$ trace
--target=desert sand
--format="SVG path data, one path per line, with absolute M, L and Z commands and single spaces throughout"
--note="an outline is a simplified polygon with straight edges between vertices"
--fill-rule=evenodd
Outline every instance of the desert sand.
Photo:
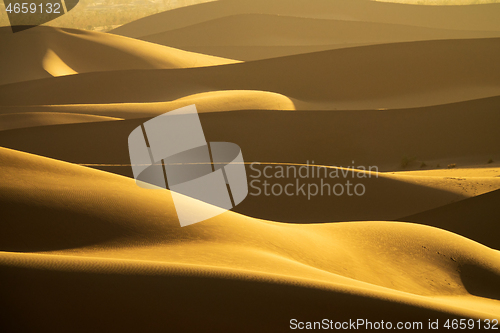
M 393 24 L 358 21 L 324 19 L 277 15 L 261 14 L 240 14 L 191 25 L 187 27 L 139 37 L 140 39 L 158 44 L 172 46 L 187 50 L 243 60 L 255 60 L 304 53 L 364 45 L 425 40 L 500 37 L 500 31 L 473 31 L 429 28 L 398 24 Z
M 8 65 L 2 72 L 0 84 L 77 74 L 81 73 L 133 69 L 178 68 L 195 67 L 234 63 L 234 60 L 226 59 L 188 52 L 168 47 L 163 47 L 129 38 L 93 32 L 40 26 L 26 31 L 21 34 L 13 34 L 8 26 L 0 28 L 0 37 L 2 41 L 2 52 L 0 56 L 1 61 Z
M 170 101 L 189 95 L 218 90 L 255 90 L 276 93 L 305 102 L 327 104 L 330 109 L 367 109 L 420 107 L 497 96 L 500 85 L 500 65 L 496 56 L 500 49 L 500 38 L 473 39 L 411 42 L 374 45 L 324 51 L 285 57 L 218 66 L 196 68 L 147 70 L 122 70 L 84 73 L 59 77 L 55 80 L 43 79 L 6 84 L 0 92 L 0 105 L 41 105 L 157 102 Z M 58 94 L 51 94 L 47 91 L 58 91 Z
M 429 320 L 439 320 L 442 330 L 447 319 L 500 320 L 500 252 L 498 203 L 500 199 L 500 62 L 500 4 L 461 6 L 421 6 L 359 0 L 223 0 L 166 11 L 124 25 L 107 33 L 41 26 L 13 34 L 8 27 L 0 27 L 0 209 L 0 332 L 288 332 L 291 318 L 302 322 L 363 320 L 399 322 L 422 322 L 426 332 Z M 181 228 L 169 189 L 141 189 L 133 178 L 127 140 L 131 131 L 153 117 L 195 103 L 207 142 L 233 142 L 241 148 L 249 183 L 266 170 L 319 167 L 330 172 L 346 173 L 343 179 L 327 179 L 332 184 L 348 181 L 365 185 L 364 195 L 253 195 L 255 187 L 238 207 L 205 221 Z M 209 204 L 184 196 L 181 202 L 195 214 L 214 209 Z M 284 187 L 291 179 L 275 178 L 267 181 Z M 323 178 L 297 179 L 320 187 Z
M 24 307 L 23 315 L 38 319 L 35 326 L 24 324 L 26 328 L 49 329 L 51 320 L 39 313 L 58 312 L 60 330 L 71 329 L 82 313 L 99 310 L 95 318 L 113 329 L 139 328 L 145 315 L 149 318 L 148 329 L 189 327 L 191 332 L 204 326 L 200 323 L 188 324 L 195 309 L 197 318 L 218 318 L 221 312 L 232 319 L 226 322 L 225 329 L 236 329 L 240 321 L 251 321 L 243 331 L 251 331 L 264 324 L 267 330 L 284 330 L 277 319 L 283 320 L 299 311 L 301 316 L 320 318 L 333 312 L 336 318 L 349 318 L 353 310 L 370 308 L 368 317 L 384 315 L 387 319 L 418 318 L 452 318 L 456 317 L 489 318 L 498 314 L 499 304 L 480 297 L 497 295 L 500 258 L 498 251 L 444 230 L 415 224 L 391 222 L 368 222 L 304 225 L 292 225 L 254 219 L 230 212 L 187 229 L 179 229 L 169 192 L 140 189 L 128 178 L 2 148 L 0 157 L 5 179 L 1 187 L 2 205 L 7 214 L 1 238 L 4 251 L 0 256 L 3 280 L 11 288 L 1 291 L 10 307 Z M 186 198 L 194 209 L 206 209 L 203 203 Z M 96 323 L 92 320 L 79 324 L 79 329 L 92 329 Z M 268 297 L 270 292 L 274 302 L 262 304 L 257 300 Z M 493 277 L 492 284 L 485 284 L 482 277 Z M 160 315 L 163 307 L 170 309 L 168 314 Z M 236 305 L 228 310 L 226 301 Z M 83 296 L 89 292 L 96 296 L 90 298 Z M 166 325 L 164 316 L 172 317 Z M 50 305 L 43 300 L 50 296 Z M 217 293 L 217 303 L 211 303 Z M 314 301 L 314 306 L 303 304 Z M 257 315 L 259 323 L 252 320 Z M 277 313 L 272 310 L 279 305 Z
M 500 24 L 496 18 L 500 4 L 494 4 L 463 6 L 417 6 L 361 0 L 342 0 L 333 2 L 326 0 L 278 0 L 274 1 L 258 0 L 242 0 L 236 1 L 225 0 L 206 3 L 180 8 L 143 18 L 112 30 L 113 33 L 136 38 L 144 36 L 182 28 L 220 18 L 241 14 L 263 14 L 310 18 L 400 24 L 423 27 L 443 29 L 484 31 L 500 31 Z

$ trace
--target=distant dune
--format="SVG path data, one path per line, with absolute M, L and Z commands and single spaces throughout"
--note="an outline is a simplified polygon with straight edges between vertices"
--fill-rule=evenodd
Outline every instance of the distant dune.
M 424 108 L 394 110 L 336 111 L 295 111 L 249 110 L 201 113 L 200 117 L 208 140 L 234 142 L 242 148 L 246 161 L 303 163 L 314 158 L 315 163 L 321 165 L 351 166 L 354 159 L 356 165 L 377 165 L 380 171 L 390 171 L 403 170 L 401 164 L 404 158 L 410 159 L 408 169 L 412 170 L 419 169 L 423 161 L 432 169 L 439 163 L 443 169 L 449 164 L 458 163 L 459 167 L 485 165 L 490 158 L 500 161 L 497 145 L 500 141 L 498 103 L 499 97 Z M 75 163 L 129 164 L 127 138 L 130 132 L 144 121 L 169 110 L 156 105 L 157 110 L 145 108 L 146 117 L 140 117 L 141 105 L 133 105 L 137 112 L 128 114 L 118 106 L 111 106 L 96 115 L 120 118 L 139 118 L 122 121 L 65 125 L 0 131 L 0 145 Z M 47 111 L 67 113 L 72 110 L 68 105 L 55 108 L 47 107 Z M 86 111 L 85 106 L 74 107 L 73 111 L 80 114 Z M 60 149 L 65 145 L 78 147 L 78 149 Z M 90 108 L 89 114 L 93 114 L 99 108 Z M 8 113 L 14 113 L 14 108 L 7 108 Z M 132 171 L 127 168 L 127 176 Z M 32 140 L 33 136 L 41 140 Z M 109 143 L 103 147 L 102 142 Z
M 225 57 L 232 57 L 242 60 L 254 60 L 331 49 L 371 44 L 425 40 L 471 38 L 500 37 L 500 31 L 489 32 L 436 29 L 404 25 L 354 21 L 316 19 L 275 15 L 253 14 L 241 14 L 221 18 L 196 24 L 183 28 L 139 37 L 143 40 L 186 50 Z
M 158 328 L 165 326 L 164 311 L 168 308 L 169 327 L 183 327 L 183 331 L 198 331 L 201 324 L 187 320 L 195 310 L 197 317 L 225 323 L 225 330 L 235 329 L 244 320 L 260 317 L 242 331 L 249 331 L 268 322 L 265 331 L 285 331 L 297 311 L 311 319 L 334 312 L 335 319 L 347 319 L 362 311 L 363 318 L 391 320 L 465 317 L 470 318 L 491 318 L 499 312 L 498 302 L 476 296 L 496 295 L 499 285 L 491 282 L 500 277 L 500 253 L 452 233 L 429 227 L 397 222 L 377 222 L 312 225 L 288 225 L 253 219 L 231 212 L 187 228 L 178 228 L 169 192 L 140 189 L 131 179 L 1 148 L 0 155 L 5 180 L 0 185 L 0 203 L 4 216 L 0 236 L 0 269 L 4 282 L 0 287 L 4 302 L 2 307 L 23 307 L 22 316 L 35 317 L 36 321 L 16 321 L 22 314 L 18 312 L 1 324 L 3 328 L 19 327 L 45 332 L 57 317 L 59 331 L 70 329 L 79 316 L 91 316 L 78 327 L 90 329 L 103 319 L 105 327 L 129 329 L 144 324 L 142 318 L 151 316 L 147 327 Z M 197 209 L 206 209 L 205 204 L 186 198 L 186 203 Z M 27 251 L 49 251 L 42 254 L 22 253 Z M 102 307 L 96 317 L 90 315 Z M 236 304 L 228 308 L 228 302 Z
M 500 163 L 492 160 L 487 164 L 471 166 L 463 168 L 463 167 L 454 168 L 438 169 L 417 170 L 409 171 L 401 171 L 397 173 L 402 175 L 409 174 L 417 176 L 426 176 L 449 177 L 500 177 Z
M 178 68 L 207 66 L 232 63 L 237 61 L 188 52 L 128 38 L 100 33 L 70 29 L 56 28 L 42 26 L 14 34 L 9 27 L 0 28 L 0 41 L 2 48 L 0 55 L 0 67 L 2 74 L 0 78 L 0 85 L 15 82 L 32 80 L 50 77 L 81 73 L 133 69 Z
M 465 30 L 488 31 L 500 31 L 500 23 L 498 19 L 500 4 L 488 4 L 461 6 L 420 6 L 364 0 L 276 0 L 272 1 L 264 0 L 221 0 L 175 9 L 140 19 L 117 28 L 111 31 L 113 33 L 135 38 L 181 28 L 200 23 L 232 15 L 245 14 L 269 14 L 322 19 L 399 24 L 431 28 Z
M 500 239 L 497 237 L 500 232 L 500 226 L 498 222 L 500 210 L 498 209 L 500 200 L 500 191 L 495 191 L 437 208 L 410 216 L 399 218 L 399 221 L 411 222 L 436 226 L 446 230 L 452 230 L 456 233 L 462 235 L 467 235 L 467 237 L 495 249 L 500 250 Z
M 51 105 L 9 106 L 0 106 L 0 115 L 17 114 L 21 118 L 23 114 L 40 113 L 69 113 L 95 115 L 99 115 L 107 117 L 116 117 L 130 119 L 156 116 L 175 109 L 189 105 L 196 104 L 199 113 L 244 110 L 285 110 L 306 109 L 311 106 L 316 106 L 308 103 L 302 103 L 279 94 L 261 91 L 245 90 L 228 90 L 226 91 L 215 91 L 190 95 L 168 102 L 136 103 L 85 104 Z M 31 127 L 28 125 L 22 127 Z
M 234 142 L 241 147 L 246 163 L 263 162 L 259 169 L 266 167 L 269 162 L 324 165 L 377 167 L 379 171 L 401 170 L 404 158 L 416 158 L 407 168 L 416 169 L 424 162 L 432 169 L 439 163 L 444 167 L 455 162 L 461 166 L 486 164 L 490 157 L 500 160 L 496 144 L 500 140 L 497 125 L 499 121 L 496 105 L 498 98 L 487 99 L 418 109 L 373 111 L 288 111 L 256 110 L 204 113 L 200 115 L 208 141 Z M 364 183 L 367 193 L 362 197 L 317 196 L 310 200 L 303 196 L 250 196 L 235 209 L 242 214 L 276 221 L 293 222 L 319 222 L 365 220 L 392 220 L 500 188 L 500 178 L 492 176 L 440 177 L 391 174 L 381 174 L 378 179 L 354 178 L 350 175 L 340 179 L 325 179 L 330 185 L 348 180 L 354 183 Z M 149 118 L 120 121 L 27 128 L 0 132 L 0 145 L 11 148 L 70 162 L 88 165 L 132 178 L 127 143 L 129 133 Z M 296 179 L 273 179 L 272 182 L 285 184 Z M 299 181 L 319 184 L 319 178 Z M 257 173 L 247 165 L 247 174 L 253 176 Z M 463 128 L 468 128 L 476 134 L 461 133 Z
M 0 114 L 0 131 L 3 130 L 32 127 L 62 124 L 96 122 L 122 120 L 119 118 L 82 114 L 72 113 L 50 112 L 25 112 L 23 113 Z
M 358 109 L 373 108 L 399 108 L 441 104 L 497 95 L 500 84 L 500 62 L 496 61 L 500 53 L 500 39 L 430 41 L 377 45 L 328 51 L 229 65 L 184 69 L 136 70 L 90 73 L 4 85 L 0 91 L 0 105 L 84 104 L 128 102 L 150 102 L 169 101 L 197 93 L 219 90 L 258 90 L 278 93 L 301 101 L 329 103 L 330 108 Z M 48 90 L 60 92 L 49 95 Z

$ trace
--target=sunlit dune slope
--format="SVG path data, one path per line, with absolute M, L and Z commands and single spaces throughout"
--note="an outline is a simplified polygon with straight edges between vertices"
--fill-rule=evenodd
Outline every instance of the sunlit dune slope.
M 447 230 L 452 230 L 456 233 L 463 235 L 496 249 L 500 249 L 500 240 L 498 236 L 500 232 L 499 213 L 500 191 L 495 191 L 437 208 L 410 216 L 399 218 L 398 220 L 430 225 L 434 225 L 439 224 L 440 227 Z
M 0 161 L 5 179 L 0 185 L 0 204 L 4 215 L 0 224 L 0 258 L 2 306 L 9 311 L 9 318 L 1 322 L 2 327 L 16 326 L 31 330 L 44 331 L 57 319 L 59 331 L 68 329 L 80 315 L 89 318 L 78 328 L 89 329 L 95 326 L 129 329 L 143 324 L 144 315 L 149 318 L 148 327 L 162 327 L 165 322 L 159 311 L 169 307 L 169 327 L 184 327 L 183 331 L 194 331 L 201 328 L 196 322 L 209 318 L 217 323 L 225 322 L 219 331 L 231 331 L 244 320 L 259 317 L 259 323 L 253 322 L 242 331 L 262 325 L 271 331 L 285 331 L 297 311 L 309 318 L 351 318 L 362 309 L 364 318 L 391 320 L 465 317 L 492 318 L 500 314 L 498 282 L 500 275 L 500 254 L 480 244 L 446 231 L 421 225 L 393 222 L 369 222 L 308 225 L 291 225 L 259 220 L 228 212 L 204 222 L 183 228 L 178 225 L 169 191 L 140 189 L 131 179 L 7 149 L 0 149 Z M 205 204 L 185 197 L 187 204 L 198 210 L 209 209 Z M 38 320 L 19 320 L 27 316 Z M 48 251 L 44 253 L 12 253 Z M 16 310 L 22 304 L 23 312 Z
M 500 31 L 488 32 L 436 29 L 402 25 L 354 21 L 331 20 L 256 14 L 241 14 L 221 18 L 182 28 L 139 37 L 143 40 L 186 50 L 225 57 L 231 57 L 242 60 L 254 60 L 324 50 L 368 44 L 440 39 L 474 38 L 487 37 L 500 37 Z
M 207 66 L 234 63 L 235 61 L 175 49 L 120 36 L 94 32 L 41 26 L 14 34 L 9 27 L 0 27 L 0 42 L 2 49 L 0 56 L 0 67 L 1 71 L 0 84 L 38 79 L 43 78 L 89 72 L 134 69 L 179 68 Z
M 135 70 L 91 73 L 3 85 L 0 90 L 0 105 L 86 104 L 91 103 L 139 102 L 169 101 L 197 93 L 219 90 L 257 90 L 278 93 L 297 100 L 319 103 L 326 103 L 332 108 L 358 109 L 410 107 L 441 104 L 497 95 L 500 84 L 500 64 L 497 60 L 500 53 L 500 39 L 493 39 L 432 41 L 376 45 L 328 51 L 228 65 L 198 68 L 181 69 Z M 49 94 L 48 91 L 58 91 L 58 94 Z
M 20 120 L 26 114 L 33 114 L 38 113 L 42 114 L 49 113 L 80 114 L 95 115 L 107 117 L 117 117 L 127 119 L 153 117 L 175 109 L 190 105 L 195 104 L 199 113 L 244 110 L 294 110 L 297 108 L 306 108 L 311 105 L 307 103 L 301 103 L 287 97 L 279 94 L 261 91 L 243 90 L 228 90 L 226 91 L 216 91 L 190 95 L 168 102 L 136 103 L 85 104 L 59 105 L 9 106 L 0 106 L 0 116 L 5 115 L 18 114 Z M 22 127 L 30 127 L 33 125 L 26 121 Z
M 419 6 L 361 0 L 276 0 L 272 1 L 264 0 L 223 0 L 189 6 L 160 13 L 126 24 L 111 31 L 113 33 L 131 37 L 140 37 L 189 26 L 195 24 L 232 15 L 243 14 L 271 14 L 311 18 L 344 20 L 400 24 L 443 29 L 472 30 L 485 31 L 491 30 L 500 31 L 500 23 L 497 16 L 500 11 L 500 4 L 487 4 L 463 6 Z

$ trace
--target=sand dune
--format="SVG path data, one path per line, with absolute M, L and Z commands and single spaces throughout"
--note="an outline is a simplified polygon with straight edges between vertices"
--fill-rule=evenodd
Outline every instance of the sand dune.
M 197 93 L 221 90 L 257 90 L 278 93 L 297 100 L 329 104 L 330 108 L 351 109 L 413 107 L 448 103 L 497 95 L 500 84 L 500 64 L 497 60 L 500 49 L 499 39 L 480 39 L 476 40 L 452 40 L 386 44 L 336 50 L 221 66 L 168 70 L 136 70 L 90 73 L 4 85 L 0 91 L 0 105 L 86 104 L 169 101 Z M 47 94 L 47 90 L 58 91 L 57 95 Z
M 357 168 L 375 166 L 380 171 L 400 170 L 404 156 L 419 156 L 408 168 L 418 168 L 423 161 L 433 168 L 438 160 L 444 167 L 453 162 L 461 166 L 481 163 L 486 166 L 489 158 L 499 159 L 496 144 L 498 117 L 496 98 L 488 99 L 419 109 L 375 111 L 286 111 L 258 110 L 201 113 L 200 117 L 208 140 L 233 142 L 241 146 L 246 163 L 263 162 L 259 169 L 266 167 L 268 162 L 304 164 L 308 161 L 317 165 L 332 165 Z M 367 179 L 349 174 L 339 179 L 325 179 L 331 186 L 349 181 L 366 185 L 366 193 L 363 197 L 305 196 L 250 196 L 235 210 L 246 215 L 284 222 L 318 222 L 364 220 L 392 220 L 500 188 L 500 179 L 494 175 L 457 177 L 445 175 L 438 177 L 427 176 L 423 177 L 410 174 L 382 174 L 377 178 Z M 11 148 L 70 162 L 88 165 L 103 170 L 132 177 L 127 144 L 128 133 L 148 119 L 141 118 L 121 121 L 28 128 L 0 132 L 0 145 Z M 297 180 L 285 178 L 269 180 L 283 185 Z M 301 183 L 321 184 L 321 179 L 299 179 Z M 467 126 L 475 135 L 458 135 Z M 247 166 L 247 174 L 254 177 L 258 173 Z M 429 128 L 429 121 L 433 123 L 434 129 Z M 263 190 L 261 176 L 259 188 Z M 257 189 L 251 189 L 251 193 L 258 193 Z
M 500 250 L 500 241 L 498 237 L 500 230 L 500 226 L 497 222 L 499 218 L 498 205 L 500 198 L 500 191 L 495 191 L 437 208 L 410 216 L 400 218 L 397 220 L 437 226 L 446 230 L 452 230 L 458 234 L 465 235 L 469 238 L 479 242 L 495 249 Z
M 0 332 L 289 332 L 291 321 L 358 320 L 423 323 L 421 331 L 428 331 L 428 321 L 439 319 L 441 331 L 447 318 L 500 319 L 500 250 L 498 215 L 500 188 L 500 112 L 500 4 L 461 6 L 417 6 L 361 0 L 222 0 L 164 12 L 129 23 L 107 34 L 41 26 L 14 34 L 0 27 L 0 245 Z M 132 177 L 127 139 L 131 131 L 156 115 L 195 103 L 207 141 L 231 142 L 242 148 L 250 194 L 237 207 L 205 221 L 181 229 L 170 191 L 139 188 Z M 192 214 L 214 211 L 215 207 L 185 196 L 180 202 Z
M 360 46 L 369 45 L 373 43 L 345 43 L 341 44 L 335 44 L 296 46 L 183 46 L 179 48 L 209 55 L 213 55 L 224 54 L 230 58 L 245 61 L 261 60 L 264 59 L 282 57 L 292 55 L 302 54 L 337 49 Z
M 472 166 L 464 168 L 438 169 L 421 170 L 405 171 L 401 171 L 397 173 L 403 175 L 408 174 L 416 176 L 427 176 L 450 177 L 500 177 L 500 170 L 499 163 L 494 161 L 487 164 Z
M 126 119 L 153 117 L 178 108 L 194 104 L 197 106 L 197 109 L 199 113 L 244 110 L 294 110 L 297 108 L 305 108 L 316 105 L 298 102 L 279 94 L 261 91 L 243 90 L 230 90 L 226 91 L 218 91 L 195 94 L 184 97 L 168 102 L 138 103 L 94 104 L 58 105 L 18 106 L 0 106 L 0 116 L 4 114 L 19 114 L 22 118 L 22 114 L 41 113 L 57 113 L 98 115 L 106 117 L 118 117 Z
M 468 31 L 425 28 L 407 25 L 335 20 L 315 19 L 277 15 L 253 14 L 240 14 L 209 21 L 179 29 L 171 30 L 161 33 L 141 36 L 141 39 L 161 44 L 174 46 L 211 46 L 215 45 L 260 46 L 289 46 L 306 45 L 310 46 L 330 44 L 357 43 L 382 43 L 412 41 L 418 40 L 487 38 L 499 37 L 500 31 Z
M 286 331 L 289 321 L 300 308 L 301 315 L 326 315 L 334 310 L 335 318 L 349 318 L 363 310 L 363 318 L 391 320 L 456 317 L 491 318 L 499 314 L 498 302 L 476 296 L 496 295 L 498 284 L 485 282 L 484 277 L 493 277 L 493 282 L 500 277 L 500 254 L 484 246 L 449 232 L 414 224 L 391 222 L 368 222 L 313 225 L 288 225 L 254 219 L 230 212 L 186 228 L 178 227 L 169 192 L 141 189 L 130 179 L 82 167 L 6 149 L 0 149 L 0 157 L 5 179 L 0 185 L 0 202 L 4 216 L 0 225 L 0 267 L 4 282 L 0 290 L 9 307 L 23 304 L 23 315 L 41 319 L 22 322 L 25 329 L 46 330 L 50 322 L 61 314 L 58 328 L 63 330 L 74 324 L 75 316 L 86 316 L 113 303 L 113 311 L 106 311 L 106 323 L 114 322 L 114 316 L 131 312 L 116 325 L 128 328 L 143 324 L 144 315 L 152 313 L 150 327 L 165 325 L 163 316 L 156 316 L 160 305 L 169 307 L 169 327 L 184 327 L 184 331 L 195 331 L 201 327 L 185 321 L 197 310 L 196 317 L 210 318 L 218 322 L 224 318 L 229 330 L 239 324 L 239 320 L 266 313 L 274 307 L 282 310 L 264 315 L 267 330 Z M 198 210 L 208 209 L 207 205 L 186 197 L 186 203 Z M 14 325 L 19 312 L 15 312 L 2 326 Z M 86 320 L 83 329 L 93 327 L 97 322 Z M 51 251 L 45 254 L 17 253 L 27 252 Z M 271 294 L 274 302 L 261 302 Z M 227 301 L 238 305 L 227 310 Z
M 78 74 L 74 69 L 70 67 L 52 50 L 48 49 L 44 56 L 42 60 L 42 67 L 46 72 L 54 77 L 59 76 L 71 75 Z
M 500 188 L 500 179 L 494 177 L 490 178 L 466 178 L 452 179 L 440 177 L 427 177 L 393 176 L 382 173 L 377 177 L 365 177 L 357 171 L 349 171 L 348 175 L 333 179 L 324 177 L 320 179 L 304 179 L 300 177 L 294 177 L 282 179 L 268 179 L 253 170 L 258 169 L 263 173 L 264 164 L 251 170 L 247 168 L 247 174 L 257 178 L 249 178 L 250 188 L 250 194 L 248 198 L 233 210 L 245 215 L 274 221 L 300 223 L 379 220 L 396 220 L 401 211 L 424 211 L 426 207 L 432 206 L 437 207 L 466 198 L 495 190 Z M 429 225 L 441 227 L 437 222 Z M 330 187 L 334 188 L 338 196 L 333 193 Z M 289 196 L 283 193 L 285 187 Z M 351 183 L 349 192 L 347 181 Z M 264 187 L 264 180 L 269 185 Z M 267 171 L 268 175 L 274 171 Z
M 499 97 L 417 109 L 348 111 L 293 111 L 249 110 L 201 113 L 200 117 L 208 140 L 234 142 L 240 146 L 247 162 L 305 163 L 314 161 L 317 165 L 350 166 L 355 165 L 376 166 L 382 171 L 421 170 L 422 162 L 426 163 L 428 168 L 436 168 L 439 162 L 441 169 L 455 163 L 458 168 L 477 165 L 490 166 L 488 160 L 500 161 L 496 142 L 500 141 L 497 125 L 500 121 L 497 109 Z M 145 109 L 146 118 L 130 119 L 123 121 L 53 126 L 5 131 L 0 132 L 0 145 L 41 155 L 76 163 L 129 164 L 127 137 L 132 130 L 151 117 L 169 111 L 157 105 L 157 109 Z M 110 105 L 97 115 L 109 117 L 132 118 L 140 116 L 141 109 L 138 104 L 123 110 L 120 105 Z M 45 110 L 67 112 L 72 109 L 67 105 Z M 415 157 L 414 161 L 409 160 L 406 170 L 401 165 L 405 158 Z M 85 106 L 75 106 L 77 113 L 85 113 Z M 90 107 L 89 114 L 95 114 L 101 106 Z M 79 149 L 61 149 L 62 146 L 73 146 Z M 10 114 L 17 108 L 6 108 Z M 444 174 L 441 177 L 462 177 Z M 30 107 L 26 111 L 34 112 Z M 102 142 L 109 143 L 103 147 Z M 46 108 L 35 108 L 39 111 Z M 482 175 L 488 177 L 495 175 Z
M 120 120 L 120 118 L 83 114 L 73 113 L 51 112 L 20 112 L 22 113 L 0 114 L 0 130 L 4 130 L 21 128 L 52 125 L 79 123 L 96 122 Z
M 39 79 L 54 76 L 61 76 L 79 73 L 132 69 L 179 68 L 207 66 L 234 63 L 233 60 L 197 54 L 123 37 L 100 33 L 70 29 L 46 27 L 42 26 L 13 35 L 9 27 L 0 28 L 0 41 L 2 48 L 0 59 L 2 74 L 0 78 L 0 84 Z
M 424 40 L 470 38 L 493 37 L 500 37 L 500 31 L 488 32 L 435 29 L 403 25 L 353 21 L 327 20 L 283 16 L 279 15 L 247 14 L 241 14 L 221 18 L 193 25 L 183 28 L 140 37 L 141 40 L 197 52 L 225 57 L 234 57 L 240 60 L 254 60 L 274 57 L 278 51 L 281 56 L 332 49 L 372 44 Z
M 181 28 L 200 23 L 232 15 L 245 14 L 270 14 L 311 18 L 342 20 L 399 24 L 433 28 L 462 30 L 491 31 L 500 31 L 500 23 L 498 22 L 499 4 L 487 4 L 463 6 L 417 6 L 361 0 L 340 0 L 336 1 L 322 0 L 277 0 L 273 1 L 261 0 L 222 0 L 175 9 L 140 19 L 117 28 L 110 32 L 135 38 Z

